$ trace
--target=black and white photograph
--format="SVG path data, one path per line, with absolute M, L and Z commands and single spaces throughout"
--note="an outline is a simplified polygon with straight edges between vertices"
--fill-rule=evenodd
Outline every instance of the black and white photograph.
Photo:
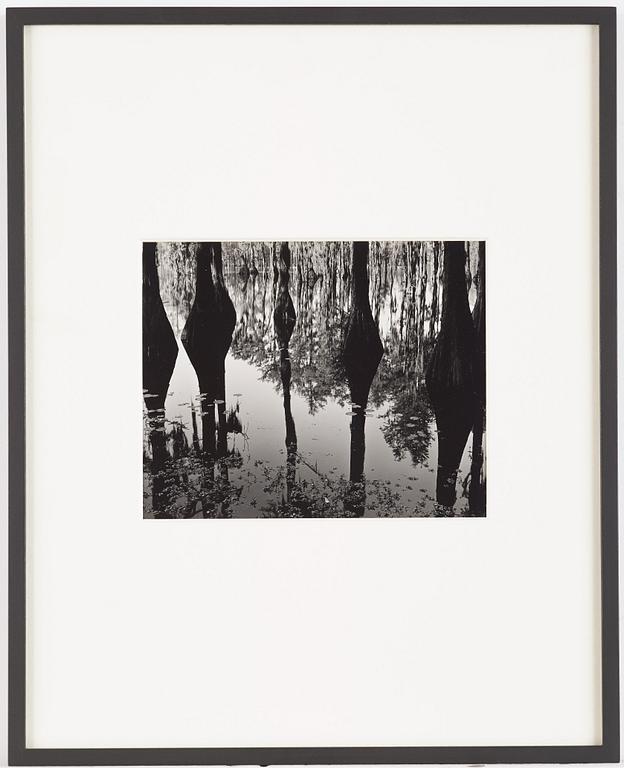
M 618 252 L 617 8 L 606 6 L 224 5 L 144 6 L 118 0 L 111 6 L 6 7 L 7 376 L 6 760 L 12 766 L 607 765 L 621 760 L 619 520 L 622 346 Z
M 485 439 L 485 241 L 344 242 L 277 242 L 147 242 L 143 244 L 143 449 L 145 518 L 356 517 L 485 517 L 486 485 Z

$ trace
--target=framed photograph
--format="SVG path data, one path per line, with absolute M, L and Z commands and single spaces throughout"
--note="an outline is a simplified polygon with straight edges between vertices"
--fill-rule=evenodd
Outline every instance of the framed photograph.
M 8 108 L 10 493 L 9 744 L 10 765 L 130 765 L 480 763 L 602 763 L 619 761 L 616 378 L 615 8 L 584 8 L 152 8 L 108 7 L 7 9 Z

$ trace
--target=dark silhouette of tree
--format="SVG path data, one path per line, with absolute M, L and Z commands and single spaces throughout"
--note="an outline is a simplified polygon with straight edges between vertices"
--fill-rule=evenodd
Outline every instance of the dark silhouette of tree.
M 438 469 L 436 489 L 437 502 L 451 508 L 456 500 L 456 482 L 459 465 L 474 419 L 474 389 L 473 368 L 476 342 L 475 331 L 469 308 L 465 274 L 466 253 L 463 242 L 444 241 L 443 306 L 440 331 L 426 373 L 427 390 L 434 410 L 438 434 Z
M 286 498 L 282 501 L 288 506 L 292 503 L 295 480 L 297 453 L 297 439 L 295 425 L 291 408 L 291 360 L 288 346 L 296 323 L 296 316 L 293 302 L 289 292 L 290 268 L 291 259 L 288 243 L 283 242 L 280 247 L 280 251 L 278 275 L 279 282 L 273 320 L 275 331 L 279 346 L 280 364 L 280 376 L 282 385 L 286 435 L 285 441 L 287 454 L 286 483 Z
M 485 282 L 485 242 L 481 241 L 478 247 L 478 265 L 476 278 L 477 296 L 473 313 L 473 318 L 475 329 L 475 347 L 473 372 L 475 399 L 475 405 L 469 499 L 469 507 L 472 515 L 485 515 L 485 481 L 481 476 L 483 465 L 483 447 L 482 442 L 485 418 L 486 378 L 485 353 L 486 335 L 485 303 L 486 299 Z
M 177 357 L 178 349 L 174 334 L 168 319 L 161 299 L 156 259 L 156 244 L 152 242 L 143 243 L 143 301 L 142 318 L 143 350 L 143 389 L 148 418 L 149 440 L 151 451 L 152 497 L 152 508 L 155 516 L 162 515 L 167 504 L 166 481 L 165 470 L 168 458 L 164 408 L 167 392 Z
M 181 340 L 198 377 L 201 407 L 203 449 L 214 456 L 216 450 L 215 439 L 215 406 L 223 406 L 225 399 L 225 358 L 230 347 L 236 320 L 236 313 L 223 279 L 221 243 L 199 243 L 197 251 L 197 263 L 195 299 L 182 334 Z M 225 409 L 219 409 L 220 423 Z
M 222 258 L 222 248 L 220 243 L 200 243 L 197 248 L 196 287 L 194 300 L 181 339 L 198 377 L 202 423 L 202 447 L 204 467 L 201 477 L 201 497 L 200 502 L 204 516 L 227 515 L 228 488 L 229 482 L 227 465 L 224 459 L 227 453 L 227 424 L 225 402 L 225 358 L 230 347 L 236 320 L 236 313 L 224 281 Z M 219 477 L 215 476 L 215 463 L 218 463 Z
M 178 349 L 174 333 L 168 319 L 161 299 L 156 261 L 156 243 L 143 243 L 143 305 L 142 316 L 143 338 L 143 382 L 144 398 L 148 412 L 164 408 L 165 399 L 177 357 Z
M 372 314 L 369 299 L 368 261 L 370 245 L 366 242 L 358 241 L 353 243 L 351 296 L 351 308 L 347 320 L 343 346 L 343 361 L 352 402 L 350 464 L 351 497 L 345 500 L 345 509 L 357 516 L 363 516 L 365 508 L 365 490 L 364 469 L 366 409 L 371 385 L 383 354 L 383 348 L 378 329 Z

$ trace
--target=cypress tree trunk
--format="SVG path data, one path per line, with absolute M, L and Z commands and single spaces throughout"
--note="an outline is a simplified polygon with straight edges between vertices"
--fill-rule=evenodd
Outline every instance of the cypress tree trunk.
M 176 361 L 178 350 L 176 340 L 161 299 L 156 261 L 156 243 L 143 243 L 142 325 L 143 345 L 143 385 L 145 402 L 148 412 L 163 409 L 168 388 Z
M 365 412 L 372 383 L 383 354 L 383 347 L 370 305 L 368 292 L 369 288 L 368 267 L 369 245 L 365 242 L 353 242 L 351 286 L 351 306 L 346 326 L 342 357 L 351 396 L 353 411 L 351 424 L 350 467 L 351 490 L 344 509 L 358 516 L 363 515 L 365 510 L 364 467 L 365 441 Z
M 148 412 L 149 438 L 152 454 L 151 466 L 152 510 L 154 517 L 169 517 L 167 509 L 168 499 L 165 479 L 165 469 L 170 458 L 167 449 L 167 438 L 165 424 L 165 400 L 178 352 L 175 336 L 168 319 L 161 299 L 156 259 L 156 244 L 152 242 L 143 243 L 142 264 L 143 273 L 142 284 L 143 386 L 145 403 Z
M 436 496 L 441 505 L 452 507 L 456 500 L 456 485 L 457 473 L 464 449 L 473 424 L 475 399 L 473 371 L 475 348 L 475 332 L 469 308 L 465 272 L 466 254 L 463 242 L 445 241 L 444 247 L 443 305 L 440 330 L 426 373 L 426 386 L 434 410 L 438 434 L 438 466 Z
M 225 406 L 225 358 L 230 347 L 236 320 L 236 313 L 223 279 L 221 243 L 199 243 L 197 254 L 196 289 L 194 302 L 189 314 L 181 339 L 198 377 L 202 415 L 203 447 L 205 452 L 214 455 L 216 449 L 215 438 L 216 423 L 215 416 L 215 406 Z M 224 407 L 218 417 L 220 422 L 224 420 Z
M 280 375 L 283 393 L 283 403 L 286 433 L 285 441 L 287 452 L 286 483 L 286 502 L 291 503 L 295 477 L 297 439 L 294 421 L 291 408 L 291 364 L 288 346 L 296 323 L 296 315 L 289 289 L 291 254 L 287 243 L 282 243 L 280 248 L 279 267 L 279 279 L 276 303 L 274 313 L 274 326 L 279 346 L 280 358 Z
M 483 464 L 483 447 L 482 443 L 485 419 L 486 377 L 485 355 L 486 335 L 485 304 L 486 299 L 485 268 L 485 242 L 481 241 L 479 245 L 477 272 L 477 297 L 473 313 L 473 318 L 475 329 L 475 351 L 473 375 L 474 377 L 475 407 L 469 504 L 471 515 L 483 515 L 485 511 L 485 483 L 482 479 L 481 475 Z

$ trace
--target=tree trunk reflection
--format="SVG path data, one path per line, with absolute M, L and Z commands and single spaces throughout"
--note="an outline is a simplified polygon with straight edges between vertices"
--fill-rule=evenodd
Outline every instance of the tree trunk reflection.
M 350 428 L 351 435 L 350 454 L 350 493 L 344 504 L 345 510 L 356 516 L 364 515 L 366 497 L 364 471 L 366 409 L 371 386 L 383 354 L 383 347 L 370 305 L 368 267 L 369 243 L 360 241 L 353 244 L 351 279 L 351 306 L 346 325 L 343 348 L 343 361 L 350 393 L 353 411 Z
M 227 466 L 223 460 L 227 452 L 227 426 L 225 414 L 225 359 L 231 344 L 236 320 L 236 313 L 224 281 L 221 243 L 200 243 L 197 248 L 196 283 L 195 298 L 182 333 L 181 340 L 197 375 L 199 385 L 202 426 L 202 448 L 205 466 L 202 481 L 202 508 L 204 516 L 213 516 L 218 511 L 221 516 L 227 513 L 226 505 L 228 478 Z M 219 478 L 215 478 L 215 462 L 219 463 Z
M 436 500 L 445 507 L 452 507 L 456 500 L 456 482 L 459 465 L 474 419 L 474 394 L 473 365 L 475 350 L 475 330 L 470 312 L 466 287 L 465 265 L 467 256 L 463 242 L 445 241 L 444 248 L 443 306 L 440 330 L 426 374 L 426 384 L 435 415 L 438 434 L 438 466 L 436 488 Z
M 152 506 L 155 516 L 163 516 L 167 505 L 165 477 L 165 469 L 168 458 L 165 418 L 165 400 L 178 352 L 175 336 L 166 314 L 160 294 L 159 280 L 156 261 L 156 242 L 143 243 L 143 256 L 142 260 L 143 276 L 142 280 L 143 296 L 142 321 L 143 335 L 143 392 L 148 418 L 151 453 L 152 493 Z
M 280 375 L 282 386 L 286 435 L 285 440 L 287 455 L 286 480 L 286 502 L 288 506 L 292 503 L 295 480 L 297 451 L 297 439 L 295 425 L 291 408 L 291 364 L 289 348 L 289 344 L 296 322 L 296 315 L 293 302 L 289 292 L 290 270 L 291 259 L 288 243 L 283 242 L 280 248 L 277 295 L 273 317 L 275 331 L 279 346 L 280 364 Z
M 485 308 L 486 295 L 485 272 L 485 242 L 480 242 L 478 248 L 478 265 L 476 278 L 477 284 L 477 297 L 473 312 L 473 318 L 475 329 L 474 387 L 475 395 L 475 414 L 474 418 L 469 506 L 472 515 L 481 516 L 485 514 L 485 480 L 482 475 L 483 463 L 483 434 L 485 422 L 486 375 L 485 358 L 486 329 Z

